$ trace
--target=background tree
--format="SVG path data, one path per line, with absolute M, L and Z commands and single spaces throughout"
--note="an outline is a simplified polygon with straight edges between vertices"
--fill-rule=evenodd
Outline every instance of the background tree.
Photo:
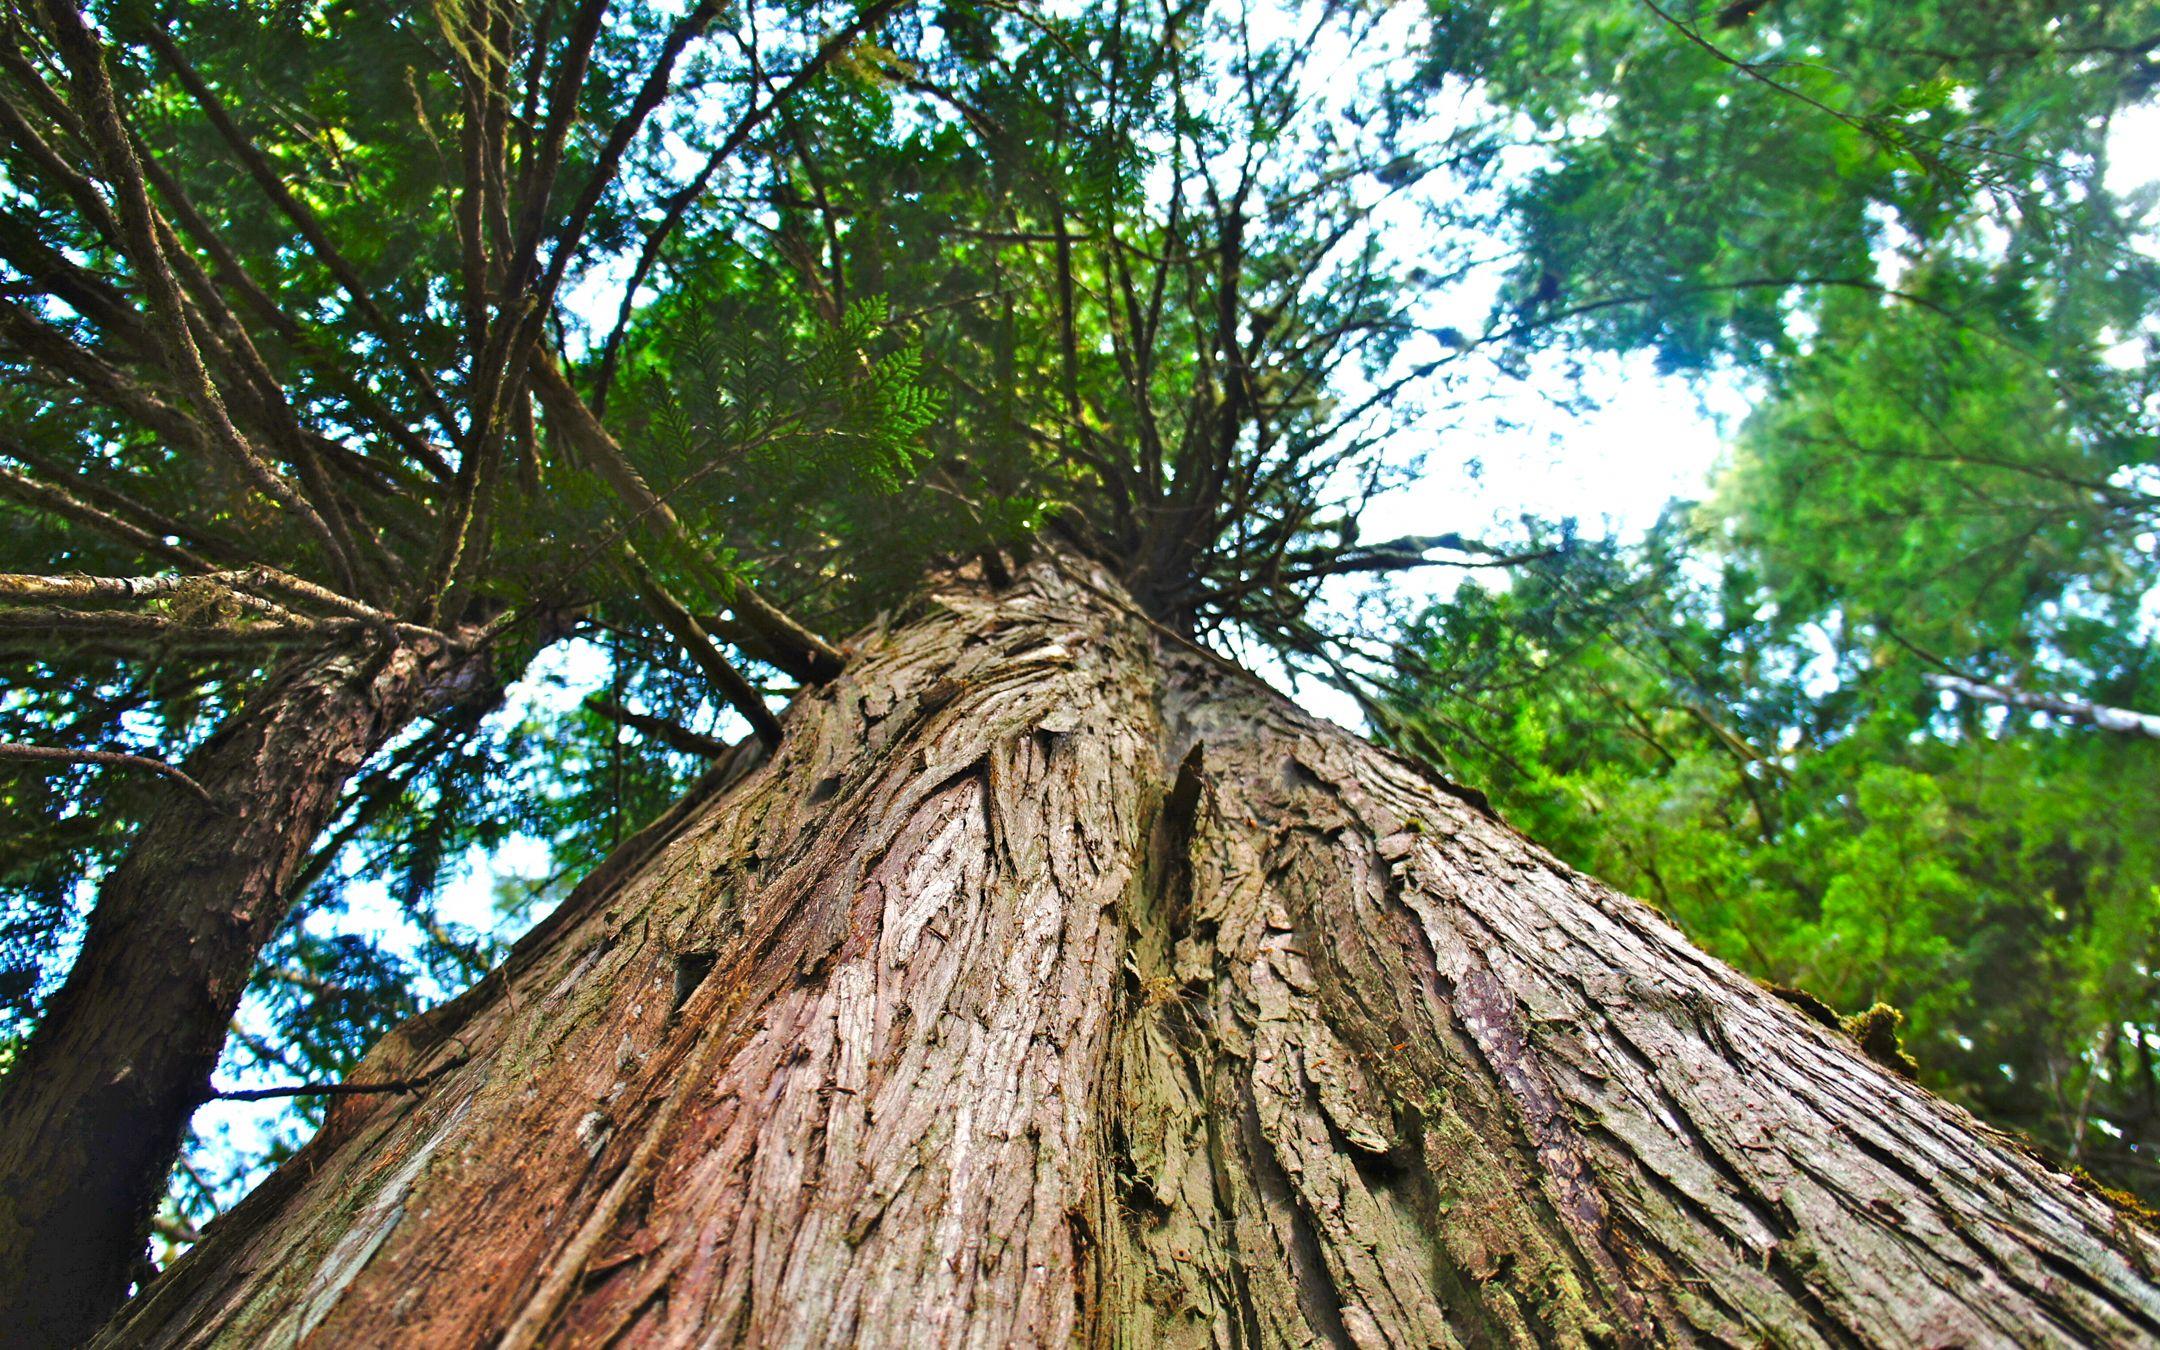
M 1381 719 L 1394 737 L 1492 789 L 1511 817 L 1576 863 L 1657 902 L 1703 943 L 1757 975 L 1857 1012 L 1882 999 L 1903 1009 L 1924 1080 L 2122 1184 L 2153 1193 L 2150 946 L 2156 874 L 2142 825 L 2151 747 L 2094 726 L 2137 732 L 2149 707 L 2153 264 L 2138 240 L 2149 198 L 2108 191 L 2113 111 L 2151 89 L 2152 15 L 2102 10 L 1949 17 L 1926 9 L 1732 8 L 1714 26 L 1655 11 L 1598 32 L 1583 87 L 1535 97 L 1556 126 L 1592 125 L 1520 189 L 1531 228 L 1517 293 L 1541 275 L 1569 279 L 1557 326 L 1613 347 L 1649 346 L 1677 370 L 1734 363 L 1762 389 L 1705 508 L 1675 512 L 1640 550 L 1572 547 L 1518 576 L 1512 591 L 1465 590 L 1407 627 Z M 1710 189 L 1664 196 L 1642 190 L 1651 173 Z M 1613 100 L 1591 115 L 1587 89 Z
M 1585 551 L 1522 576 L 1502 594 L 1470 587 L 1411 626 L 1406 657 L 1416 674 L 1382 716 L 1392 740 L 1485 785 L 1509 820 L 1578 865 L 1650 899 L 1708 948 L 1760 978 L 1856 1014 L 1881 1001 L 1902 1010 L 1904 1040 L 1925 1083 L 2119 1185 L 2152 1192 L 2151 980 L 2154 860 L 2145 843 L 2151 742 L 1961 702 L 1947 706 L 1923 682 L 1929 667 L 1889 643 L 1837 647 L 1841 632 L 1811 617 L 1789 622 L 1751 577 L 1747 556 L 1724 553 L 1676 520 L 1651 557 Z

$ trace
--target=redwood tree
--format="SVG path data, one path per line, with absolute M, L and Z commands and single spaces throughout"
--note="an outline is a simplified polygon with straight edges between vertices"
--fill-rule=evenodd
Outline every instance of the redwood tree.
M 592 876 L 480 986 L 387 1037 L 354 1078 L 414 1087 L 342 1098 L 322 1133 L 128 1308 L 98 1344 L 658 1345 L 747 1343 L 1760 1344 L 2132 1344 L 2160 1337 L 2160 1239 L 2119 1208 L 1870 1059 L 1841 1033 L 1699 953 L 1652 910 L 1560 865 L 1454 785 L 1322 721 L 1148 617 L 1107 569 L 1051 555 L 1005 586 L 954 575 L 859 640 L 849 672 L 792 708 L 779 750 L 756 767 L 726 767 Z
M 1565 303 L 1556 274 L 1518 275 L 1475 338 L 1431 315 L 1530 212 L 1500 195 L 1511 111 L 1462 94 L 1460 32 L 1402 9 L 983 5 L 646 9 L 587 0 L 355 10 L 44 2 L 9 8 L 0 122 L 25 217 L 1 222 L 0 352 L 22 384 L 4 489 L 47 553 L 1 581 L 0 627 L 40 696 L 15 759 L 154 771 L 197 804 L 139 810 L 62 993 L 38 1007 L 0 1098 L 0 1318 L 33 1343 L 81 1337 L 134 1285 L 113 1336 L 358 1341 L 862 1336 L 1609 1340 L 1705 1333 L 1827 1339 L 2133 1338 L 2153 1329 L 2147 1236 L 1683 944 L 1650 914 L 1557 867 L 1455 790 L 1300 714 L 1224 661 L 1244 649 L 1354 682 L 1359 649 L 1320 601 L 1341 575 L 1513 560 L 1456 532 L 1360 543 L 1360 508 L 1415 466 L 1390 448 L 1474 356 L 1520 374 L 1522 341 L 1651 293 Z M 322 1137 L 162 1276 L 139 1265 L 141 1227 L 260 951 L 352 840 L 391 840 L 418 895 L 485 811 L 439 783 L 416 824 L 413 779 L 545 641 L 593 634 L 706 729 L 609 699 L 593 710 L 705 764 L 690 795 L 604 862 L 478 987 L 394 1033 L 341 1085 Z M 150 704 L 179 724 L 166 759 L 90 747 Z M 1881 285 L 1811 274 L 1814 255 L 1686 291 Z M 1845 199 L 1835 243 L 1865 256 L 1867 196 Z M 1871 115 L 1851 128 L 1895 151 L 1897 126 Z

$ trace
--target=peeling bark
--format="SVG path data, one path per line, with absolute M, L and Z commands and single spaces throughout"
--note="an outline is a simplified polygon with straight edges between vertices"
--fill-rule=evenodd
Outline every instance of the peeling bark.
M 747 1343 L 1541 1345 L 1719 1342 L 1794 1345 L 2128 1344 L 2160 1338 L 2159 1243 L 2108 1205 L 1691 947 L 1653 911 L 1567 869 L 1452 790 L 1152 628 L 1104 577 L 1046 562 L 1004 592 L 958 579 L 860 647 L 849 673 L 796 706 L 772 760 L 744 774 L 728 768 L 609 862 L 475 991 L 387 1037 L 359 1077 L 438 1075 L 423 1096 L 343 1099 L 320 1136 L 122 1314 L 101 1344 L 572 1345 Z

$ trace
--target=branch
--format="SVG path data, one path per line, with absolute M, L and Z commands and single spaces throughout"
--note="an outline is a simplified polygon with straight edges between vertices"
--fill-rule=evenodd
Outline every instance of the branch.
M 626 566 L 638 587 L 641 599 L 698 665 L 720 694 L 749 722 L 755 734 L 769 747 L 778 745 L 782 734 L 780 725 L 756 688 L 727 660 L 689 611 L 652 576 L 628 545 L 621 550 Z
M 216 276 L 237 292 L 242 301 L 298 353 L 317 357 L 321 374 L 371 426 L 425 470 L 438 483 L 448 480 L 452 471 L 445 460 L 392 412 L 359 376 L 348 370 L 267 294 L 216 230 L 200 213 L 179 183 L 152 156 L 147 145 L 136 138 L 137 153 L 147 179 L 180 226 L 209 257 Z
M 213 809 L 223 811 L 223 807 L 200 783 L 173 765 L 151 757 L 115 751 L 77 750 L 0 741 L 0 759 L 53 764 L 86 764 L 151 771 L 181 785 Z
M 562 150 L 576 117 L 578 95 L 582 92 L 592 53 L 602 29 L 609 0 L 583 0 L 570 24 L 547 99 L 546 116 L 538 142 L 522 160 L 517 191 L 521 205 L 504 283 L 511 295 L 527 287 L 546 221 L 546 211 L 561 164 Z
M 677 60 L 689 43 L 702 34 L 719 8 L 715 0 L 702 0 L 672 26 L 644 83 L 629 109 L 615 122 L 560 233 L 539 293 L 543 304 L 550 302 L 567 269 L 569 259 L 580 245 L 591 215 L 609 183 L 614 179 L 625 150 L 667 94 Z
M 370 574 L 361 570 L 361 542 L 369 547 L 376 570 L 372 575 L 387 589 L 400 567 L 372 532 L 355 527 L 349 508 L 327 474 L 320 446 L 331 443 L 304 428 L 283 386 L 214 281 L 163 216 L 155 216 L 156 240 L 186 295 L 194 296 L 196 307 L 189 315 L 191 331 L 201 346 L 231 378 L 229 399 L 237 420 L 268 433 L 270 442 L 298 470 L 301 486 L 319 510 L 333 540 L 342 577 L 351 588 L 364 592 Z
M 374 1083 L 305 1083 L 262 1089 L 218 1089 L 212 1086 L 204 1100 L 249 1102 L 301 1096 L 345 1096 L 386 1093 L 409 1094 L 420 1090 L 466 1062 L 462 1057 L 448 1062 L 418 1077 Z
M 117 288 L 97 273 L 74 263 L 60 250 L 39 237 L 33 226 L 9 213 L 0 213 L 0 250 L 14 268 L 35 287 L 61 300 L 110 335 L 114 340 L 139 353 L 156 354 L 157 343 L 144 332 L 140 317 Z
M 440 630 L 397 621 L 394 615 L 264 564 L 236 569 L 133 577 L 0 573 L 0 600 L 37 605 L 67 603 L 117 603 L 161 599 L 216 603 L 226 601 L 267 618 L 297 633 L 322 632 L 363 625 L 393 630 L 400 636 L 458 650 L 463 644 Z M 93 627 L 97 620 L 119 618 L 132 622 L 148 618 L 163 625 L 165 618 L 94 611 L 42 611 L 52 621 L 63 625 L 76 618 Z M 281 592 L 289 599 L 308 602 L 336 611 L 336 619 L 324 619 L 298 614 L 258 594 L 265 590 Z M 23 621 L 0 608 L 0 631 L 20 626 Z
M 2004 685 L 1985 683 L 1954 675 L 1927 673 L 1922 678 L 1929 687 L 1981 701 L 2047 713 L 2114 733 L 2160 739 L 2160 716 L 2094 703 L 2080 698 L 2039 693 Z
M 430 616 L 454 587 L 471 579 L 484 558 L 489 539 L 488 525 L 511 424 L 528 427 L 527 371 L 560 279 L 553 264 L 567 258 L 560 250 L 552 260 L 545 286 L 534 285 L 536 263 L 566 139 L 575 121 L 578 101 L 609 0 L 583 0 L 573 17 L 547 98 L 547 115 L 539 139 L 521 156 L 516 195 L 521 201 L 505 270 L 490 283 L 497 290 L 497 320 L 472 358 L 467 375 L 468 427 L 439 550 L 424 591 L 426 616 Z M 532 77 L 537 82 L 547 49 L 539 45 L 533 53 Z
M 639 732 L 682 753 L 708 759 L 718 759 L 733 749 L 729 743 L 694 731 L 670 720 L 633 711 L 602 695 L 596 694 L 587 698 L 586 706 L 598 715 Z
M 707 555 L 663 498 L 654 492 L 564 375 L 550 355 L 538 352 L 531 363 L 533 389 L 549 419 L 551 430 L 565 438 L 580 461 L 594 469 L 612 489 L 629 516 L 661 540 L 680 547 L 692 558 L 704 563 Z M 804 628 L 761 597 L 748 583 L 713 571 L 711 578 L 739 617 L 760 639 L 752 654 L 808 683 L 823 683 L 839 674 L 846 660 L 828 641 Z
M 236 627 L 206 615 L 187 622 L 159 615 L 112 610 L 81 610 L 42 606 L 0 607 L 0 641 L 13 634 L 40 641 L 47 647 L 62 644 L 68 635 L 83 634 L 118 640 L 140 639 L 145 648 L 176 639 L 184 645 L 189 635 L 210 639 L 214 645 L 244 644 L 254 645 L 320 637 L 337 627 L 358 628 L 352 621 L 304 622 L 274 622 Z
M 234 584 L 242 574 L 234 572 L 213 572 L 196 575 L 167 574 L 139 577 L 115 577 L 84 575 L 48 576 L 0 572 L 0 600 L 27 604 L 121 603 L 174 597 L 210 588 L 276 620 L 291 621 L 298 617 L 280 606 L 239 592 Z
M 192 1244 L 202 1241 L 202 1233 L 194 1227 L 179 1219 L 160 1214 L 151 1219 L 151 1228 L 154 1233 L 170 1242 Z
M 234 602 L 237 609 L 262 611 L 269 603 L 218 588 L 206 595 L 204 608 L 181 618 L 119 610 L 87 610 L 37 606 L 0 608 L 0 650 L 20 654 L 26 650 L 39 660 L 51 659 L 56 650 L 89 650 L 137 659 L 178 652 L 205 654 L 248 651 L 292 643 L 319 643 L 386 631 L 431 642 L 447 641 L 439 631 L 414 624 L 381 625 L 350 617 L 267 619 L 261 622 L 234 623 L 215 611 L 220 601 Z
M 120 228 L 103 196 L 98 193 L 79 165 L 80 153 L 64 154 L 55 148 L 11 101 L 0 98 L 0 131 L 32 164 L 39 174 L 58 186 L 99 239 L 117 251 L 122 247 Z M 0 66 L 12 80 L 11 89 L 27 94 L 62 136 L 83 145 L 88 139 L 80 122 L 25 56 L 8 46 L 0 44 Z
M 1343 575 L 1403 571 L 1426 567 L 1450 567 L 1467 570 L 1495 570 L 1521 566 L 1562 556 L 1565 549 L 1551 548 L 1509 553 L 1450 533 L 1436 536 L 1410 536 L 1313 560 L 1296 559 L 1301 564 L 1217 588 L 1194 587 L 1185 592 L 1217 606 L 1267 588 L 1310 582 Z M 1479 556 L 1480 560 L 1426 557 L 1432 549 Z
M 136 546 L 147 553 L 184 566 L 206 569 L 211 565 L 199 555 L 80 500 L 60 486 L 37 481 L 0 465 L 0 494 L 42 508 Z M 181 532 L 174 528 L 166 532 L 176 536 Z
M 294 513 L 319 538 L 339 575 L 350 584 L 355 568 L 340 539 L 302 491 L 258 455 L 233 422 L 188 328 L 186 303 L 159 240 L 159 222 L 117 103 L 100 41 L 72 0 L 45 0 L 54 38 L 67 64 L 86 118 L 92 144 L 100 153 L 113 191 L 125 247 L 148 295 L 152 315 L 164 330 L 171 370 L 205 422 L 206 440 L 233 460 L 265 494 Z
M 377 306 L 371 291 L 352 264 L 337 249 L 316 214 L 287 188 L 280 174 L 231 118 L 226 108 L 158 22 L 143 25 L 143 39 L 170 68 L 265 195 L 295 227 L 318 260 L 331 272 L 357 313 L 383 342 L 385 351 L 414 385 L 448 436 L 457 439 L 459 427 L 433 378 L 409 353 L 414 347 Z
M 1757 63 L 1735 57 L 1703 37 L 1695 26 L 1684 23 L 1653 0 L 1643 2 L 1663 22 L 1714 59 L 1774 91 L 1813 108 L 1881 143 L 1903 152 L 1931 168 L 1902 138 L 1908 137 L 1930 141 L 1949 148 L 2046 167 L 2046 162 L 2036 157 L 1994 147 L 1963 142 L 1897 125 L 1894 133 L 1884 130 L 1885 120 L 1875 115 L 1853 115 L 1765 75 Z

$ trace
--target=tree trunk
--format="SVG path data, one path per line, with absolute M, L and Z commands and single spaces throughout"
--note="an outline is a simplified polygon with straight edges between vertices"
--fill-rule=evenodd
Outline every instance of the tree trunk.
M 145 1235 L 191 1113 L 207 1096 L 210 1075 L 259 952 L 285 916 L 288 884 L 332 814 L 350 774 L 425 707 L 479 677 L 478 658 L 459 661 L 412 646 L 362 644 L 295 659 L 188 760 L 186 770 L 210 792 L 215 806 L 182 795 L 144 827 L 101 887 L 76 963 L 0 1089 L 0 1344 L 78 1345 L 105 1321 L 143 1267 Z
M 846 676 L 799 702 L 773 760 L 680 806 L 613 859 L 473 992 L 386 1037 L 355 1078 L 430 1080 L 422 1091 L 341 1099 L 322 1133 L 108 1327 L 103 1343 L 367 1346 L 972 1343 L 1560 1345 L 1704 1340 L 1783 1345 L 2127 1344 L 2160 1337 L 2159 1242 L 2093 1195 L 1690 946 L 1653 911 L 1565 868 L 1450 789 L 1148 625 L 1099 573 L 1043 562 L 1002 593 L 957 579 L 862 647 Z

